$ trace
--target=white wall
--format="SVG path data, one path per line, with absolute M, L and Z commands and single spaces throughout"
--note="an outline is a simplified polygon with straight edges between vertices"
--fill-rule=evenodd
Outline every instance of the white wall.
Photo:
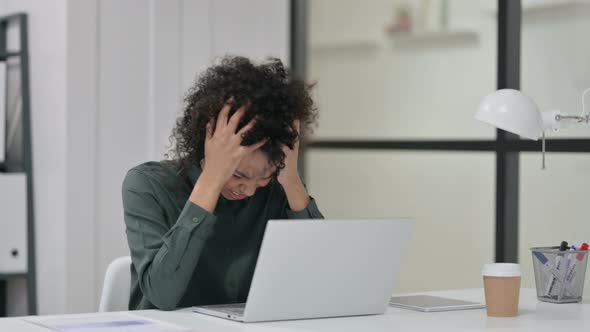
M 34 153 L 39 314 L 96 311 L 106 265 L 114 258 L 129 254 L 125 237 L 120 193 L 122 180 L 128 169 L 142 162 L 163 159 L 175 118 L 181 110 L 183 95 L 198 73 L 210 65 L 214 57 L 230 53 L 261 59 L 267 56 L 277 56 L 288 62 L 289 12 L 288 0 L 249 0 L 248 5 L 238 0 L 147 0 L 71 0 L 67 1 L 21 0 L 0 0 L 0 13 L 26 11 L 30 16 L 30 37 L 33 138 Z M 23 286 L 16 282 L 10 293 L 18 307 L 11 309 L 12 315 L 25 313 Z
M 153 33 L 150 29 L 150 2 L 139 0 L 126 1 L 108 0 L 99 2 L 99 100 L 97 144 L 98 181 L 97 198 L 96 231 L 97 246 L 96 250 L 97 280 L 101 280 L 107 265 L 114 257 L 126 255 L 126 241 L 121 214 L 122 209 L 120 193 L 120 187 L 126 170 L 142 161 L 156 157 L 150 149 L 154 130 L 148 126 L 154 114 L 150 112 L 150 72 L 149 43 Z
M 62 277 L 66 283 L 64 294 L 59 296 L 65 300 L 64 308 L 50 308 L 55 312 L 91 311 L 93 307 L 89 301 L 96 301 L 96 290 L 88 286 L 96 284 L 100 281 L 97 275 L 96 257 L 97 203 L 97 188 L 99 182 L 97 178 L 98 160 L 97 150 L 98 144 L 98 79 L 99 75 L 98 32 L 99 17 L 97 13 L 98 4 L 95 0 L 68 1 L 67 16 L 67 70 L 66 74 L 67 82 L 67 125 L 66 154 L 67 162 L 65 246 L 66 265 Z M 40 307 L 40 313 L 46 313 L 47 308 Z M 45 261 L 39 260 L 37 264 L 45 264 Z

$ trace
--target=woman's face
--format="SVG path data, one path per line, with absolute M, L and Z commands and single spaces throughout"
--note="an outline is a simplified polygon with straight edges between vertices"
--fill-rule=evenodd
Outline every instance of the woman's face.
M 225 185 L 221 193 L 223 197 L 229 200 L 240 200 L 254 195 L 257 188 L 267 186 L 272 179 L 276 167 L 270 165 L 267 156 L 259 150 L 256 150 L 243 158 L 236 170 L 230 179 Z

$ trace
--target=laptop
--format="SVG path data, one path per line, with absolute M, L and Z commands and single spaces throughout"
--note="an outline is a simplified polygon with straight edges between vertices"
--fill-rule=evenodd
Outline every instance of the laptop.
M 271 220 L 267 224 L 246 304 L 217 305 L 194 307 L 195 312 L 242 322 L 255 322 L 381 314 L 385 312 L 396 281 L 402 257 L 407 249 L 413 220 L 401 218 L 384 220 Z

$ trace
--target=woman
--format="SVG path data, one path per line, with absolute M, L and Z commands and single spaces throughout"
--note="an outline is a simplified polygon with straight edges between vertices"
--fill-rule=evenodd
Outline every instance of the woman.
M 186 97 L 186 107 L 173 132 L 172 160 L 146 163 L 131 169 L 124 179 L 122 193 L 127 237 L 132 259 L 130 309 L 158 308 L 165 310 L 188 306 L 245 302 L 252 278 L 266 223 L 270 219 L 296 219 L 323 218 L 314 201 L 308 194 L 297 172 L 299 131 L 315 123 L 317 112 L 310 95 L 310 86 L 292 78 L 277 58 L 258 66 L 243 57 L 227 57 L 200 76 Z

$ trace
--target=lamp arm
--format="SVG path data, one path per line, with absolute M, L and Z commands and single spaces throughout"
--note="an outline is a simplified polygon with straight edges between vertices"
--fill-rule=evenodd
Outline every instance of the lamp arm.
M 561 115 L 560 114 L 556 115 L 556 121 L 567 120 L 573 120 L 578 123 L 584 122 L 588 122 L 589 118 L 589 116 L 587 115 L 583 116 L 579 116 Z
M 586 112 L 585 103 L 586 96 L 590 91 L 590 87 L 582 93 L 582 114 L 579 116 L 575 116 L 563 114 L 559 111 L 548 111 L 542 112 L 542 120 L 543 124 L 542 137 L 542 170 L 546 169 L 546 162 L 545 158 L 546 148 L 546 141 L 545 130 L 551 130 L 555 132 L 559 130 L 561 121 L 566 120 L 572 120 L 573 122 L 580 123 L 584 122 L 589 124 L 590 120 L 590 115 Z
M 569 115 L 556 111 L 542 112 L 542 116 L 543 124 L 544 129 L 551 129 L 555 132 L 559 131 L 560 123 L 565 120 L 577 123 L 590 123 L 590 115 L 587 113 L 585 105 L 586 96 L 590 91 L 590 87 L 582 93 L 582 112 L 581 116 Z
M 586 111 L 585 104 L 586 96 L 590 91 L 590 87 L 582 93 L 582 113 L 580 116 L 570 115 L 564 114 L 558 111 L 543 112 L 543 120 L 544 128 L 547 129 L 551 128 L 555 131 L 559 130 L 559 123 L 564 120 L 571 120 L 571 122 L 580 123 L 590 123 L 590 115 Z

